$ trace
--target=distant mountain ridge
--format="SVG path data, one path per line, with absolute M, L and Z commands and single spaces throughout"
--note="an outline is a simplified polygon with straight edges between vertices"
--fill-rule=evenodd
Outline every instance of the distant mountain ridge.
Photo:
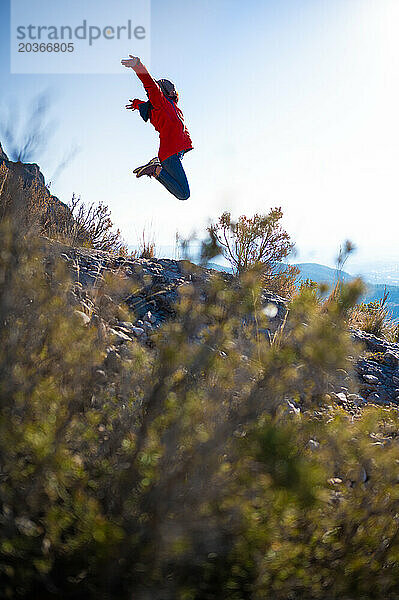
M 379 283 L 377 284 L 365 281 L 367 291 L 361 300 L 366 303 L 382 299 L 386 290 L 389 294 L 386 305 L 391 312 L 394 318 L 399 318 L 399 286 L 397 285 Z M 301 270 L 300 280 L 312 279 L 318 283 L 326 283 L 329 285 L 334 285 L 338 278 L 338 270 L 314 263 L 304 263 L 295 265 Z M 340 281 L 352 281 L 355 277 L 343 271 L 339 273 Z
M 337 268 L 332 268 L 316 263 L 299 263 L 295 265 L 300 269 L 300 280 L 304 281 L 308 279 L 312 280 L 318 283 L 325 283 L 332 287 L 335 284 L 339 277 L 341 281 L 349 282 L 356 277 L 344 271 L 339 272 Z M 391 313 L 393 318 L 399 319 L 399 285 L 386 285 L 382 283 L 375 284 L 365 281 L 367 288 L 367 292 L 360 300 L 366 303 L 378 300 L 384 296 L 385 290 L 390 293 L 386 304 Z M 227 272 L 231 272 L 231 268 L 213 262 L 208 264 L 208 267 L 217 270 Z
M 300 269 L 300 279 L 303 280 L 310 279 L 318 283 L 334 284 L 338 277 L 338 269 L 315 263 L 298 263 L 294 265 Z M 217 263 L 212 262 L 207 265 L 216 270 L 228 272 L 232 272 L 231 267 L 217 264 Z M 341 280 L 350 281 L 353 277 L 353 276 L 343 271 L 339 273 Z
M 339 277 L 341 281 L 350 281 L 355 277 L 344 271 L 340 271 L 336 268 L 332 268 L 327 266 L 316 263 L 298 263 L 294 265 L 300 269 L 300 279 L 305 280 L 310 279 L 319 283 L 326 283 L 333 286 Z

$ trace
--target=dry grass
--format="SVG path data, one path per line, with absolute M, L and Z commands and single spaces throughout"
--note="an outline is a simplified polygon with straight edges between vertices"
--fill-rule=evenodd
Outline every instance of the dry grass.
M 49 224 L 48 236 L 73 246 L 81 246 L 106 251 L 116 255 L 127 256 L 127 247 L 121 236 L 120 229 L 114 230 L 109 208 L 104 203 L 85 205 L 79 197 L 73 195 L 72 199 L 68 206 L 69 210 L 65 217 L 60 219 L 56 214 L 53 219 Z
M 397 342 L 399 339 L 399 323 L 393 317 L 387 306 L 387 301 L 390 293 L 385 290 L 384 295 L 380 300 L 367 303 L 363 303 L 356 305 L 350 313 L 349 324 L 352 327 L 385 339 L 392 342 Z
M 20 168 L 20 174 L 12 171 L 4 165 L 0 165 L 0 222 L 9 219 L 22 231 L 28 232 L 43 233 L 45 231 L 50 207 L 48 194 L 46 193 L 46 189 L 37 182 L 33 181 L 31 185 L 24 185 L 22 175 L 22 165 Z
M 155 258 L 155 247 L 156 249 L 155 242 L 152 236 L 148 235 L 145 229 L 143 229 L 140 239 L 139 244 L 139 257 L 149 259 Z
M 152 259 L 156 257 L 156 245 L 153 231 L 144 225 L 141 233 L 137 236 L 138 248 L 130 253 L 131 258 Z

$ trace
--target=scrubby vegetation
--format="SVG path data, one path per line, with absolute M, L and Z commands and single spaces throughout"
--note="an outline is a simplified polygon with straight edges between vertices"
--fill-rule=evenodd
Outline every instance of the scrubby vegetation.
M 347 318 L 361 290 L 357 282 L 341 286 L 339 294 L 323 306 L 311 284 L 304 286 L 291 302 L 283 334 L 271 341 L 262 333 L 268 325 L 268 313 L 257 306 L 255 320 L 249 320 L 259 295 L 260 280 L 252 270 L 240 276 L 240 285 L 229 285 L 221 276 L 211 279 L 205 297 L 189 285 L 182 292 L 176 320 L 164 325 L 155 336 L 152 349 L 132 342 L 120 362 L 110 365 L 105 351 L 109 342 L 93 325 L 83 326 L 68 302 L 70 282 L 63 267 L 42 255 L 34 235 L 25 235 L 18 218 L 10 214 L 1 222 L 0 251 L 0 598 L 97 598 L 264 599 L 294 599 L 399 597 L 398 580 L 399 571 L 398 418 L 395 411 L 370 409 L 351 416 L 334 405 L 329 392 L 336 378 L 351 372 L 355 352 L 347 331 Z M 100 373 L 108 369 L 112 376 L 104 380 Z
M 294 600 L 399 598 L 399 480 L 398 411 L 372 407 L 347 412 L 335 403 L 334 385 L 344 377 L 348 389 L 355 386 L 353 372 L 358 350 L 351 341 L 347 324 L 360 323 L 365 330 L 386 334 L 385 298 L 376 306 L 355 305 L 362 291 L 361 282 L 338 283 L 326 301 L 316 283 L 309 280 L 293 290 L 296 273 L 279 271 L 277 265 L 293 247 L 288 235 L 281 227 L 281 209 L 274 209 L 265 217 L 241 218 L 235 225 L 226 213 L 211 230 L 202 255 L 224 249 L 235 266 L 236 278 L 212 277 L 204 290 L 188 284 L 181 291 L 176 318 L 166 323 L 151 336 L 151 345 L 130 341 L 118 355 L 108 352 L 113 339 L 101 319 L 112 320 L 114 311 L 128 321 L 126 278 L 101 278 L 85 297 L 92 303 L 79 314 L 70 299 L 72 284 L 64 264 L 44 253 L 40 235 L 117 253 L 124 252 L 119 232 L 114 233 L 107 206 L 86 208 L 76 200 L 53 211 L 49 194 L 37 184 L 26 185 L 2 165 L 0 177 L 0 599 L 35 598 L 228 600 Z M 271 307 L 260 304 L 261 289 L 266 285 L 292 299 L 280 329 L 270 336 Z M 142 256 L 153 257 L 154 247 L 143 237 Z M 89 307 L 98 306 L 95 320 Z
M 103 250 L 114 254 L 123 255 L 127 255 L 127 247 L 121 238 L 121 234 L 119 229 L 114 230 L 109 207 L 102 203 L 97 204 L 93 203 L 87 206 L 79 199 L 74 194 L 71 201 L 68 205 L 70 212 L 68 216 L 65 220 L 60 220 L 54 217 L 48 224 L 48 234 L 53 238 L 74 245 Z
M 387 339 L 388 341 L 399 342 L 399 322 L 393 318 L 391 313 L 387 306 L 387 301 L 390 294 L 385 290 L 383 297 L 378 300 L 372 301 L 367 303 L 363 302 L 357 305 L 350 314 L 350 322 L 351 326 L 358 328 L 368 333 Z
M 130 256 L 134 258 L 139 258 L 150 259 L 155 258 L 156 252 L 155 236 L 151 229 L 144 227 L 141 232 L 137 239 L 137 249 L 132 252 Z

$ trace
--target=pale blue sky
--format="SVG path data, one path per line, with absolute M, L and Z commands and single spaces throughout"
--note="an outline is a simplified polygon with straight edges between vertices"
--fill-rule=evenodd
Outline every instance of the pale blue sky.
M 398 0 L 170 0 L 151 0 L 151 70 L 156 78 L 166 77 L 174 81 L 180 91 L 181 105 L 196 149 L 183 159 L 193 192 L 189 201 L 180 203 L 153 180 L 136 180 L 130 170 L 157 154 L 157 136 L 153 129 L 123 107 L 129 98 L 145 96 L 133 72 L 121 68 L 121 75 L 9 75 L 8 0 L 1 0 L 0 83 L 3 105 L 18 99 L 21 109 L 26 110 L 36 93 L 48 88 L 54 95 L 52 114 L 60 122 L 47 150 L 35 158 L 50 179 L 59 161 L 74 144 L 80 145 L 80 154 L 52 183 L 52 191 L 66 202 L 75 191 L 87 202 L 104 201 L 109 204 L 115 222 L 129 243 L 134 245 L 138 231 L 151 222 L 158 244 L 173 244 L 176 229 L 183 235 L 203 231 L 210 219 L 214 219 L 224 210 L 231 210 L 235 215 L 266 211 L 273 206 L 283 206 L 285 226 L 297 244 L 298 259 L 333 264 L 340 243 L 348 237 L 358 246 L 358 259 L 399 258 L 398 230 L 399 90 Z

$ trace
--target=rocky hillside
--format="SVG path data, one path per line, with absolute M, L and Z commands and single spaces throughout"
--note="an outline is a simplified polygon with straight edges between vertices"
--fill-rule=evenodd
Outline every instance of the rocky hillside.
M 61 258 L 67 266 L 74 283 L 71 299 L 77 313 L 85 324 L 92 323 L 111 334 L 114 343 L 109 348 L 110 363 L 123 352 L 123 346 L 134 338 L 151 346 L 151 336 L 165 321 L 176 318 L 175 306 L 182 286 L 192 283 L 200 295 L 215 270 L 205 268 L 183 261 L 164 259 L 137 259 L 116 257 L 106 252 L 82 248 L 73 248 L 43 237 L 45 253 L 50 263 L 57 257 Z M 366 402 L 381 404 L 399 403 L 399 344 L 391 344 L 384 340 L 360 331 L 352 331 L 353 339 L 361 344 L 362 354 L 354 367 L 357 378 L 356 390 L 352 390 L 350 374 L 343 372 L 340 384 L 336 383 L 331 391 L 331 399 L 349 410 L 356 410 Z M 68 207 L 56 197 L 50 194 L 38 165 L 10 161 L 0 145 L 0 168 L 3 164 L 12 174 L 21 178 L 25 186 L 37 185 L 43 190 L 48 200 L 48 205 L 53 214 L 69 211 Z M 262 331 L 266 343 L 283 322 L 287 311 L 285 299 L 264 290 L 262 301 L 263 305 L 269 305 L 270 322 L 269 329 Z M 102 285 L 109 275 L 118 277 L 119 285 L 113 295 Z M 119 309 L 121 302 L 128 312 L 124 317 Z M 227 280 L 232 280 L 232 275 L 225 271 L 222 276 Z
M 192 284 L 200 293 L 215 271 L 194 265 L 185 261 L 162 259 L 138 259 L 115 257 L 105 252 L 81 248 L 73 248 L 48 240 L 44 242 L 49 260 L 57 256 L 64 260 L 75 283 L 71 297 L 77 312 L 85 324 L 95 323 L 110 332 L 114 343 L 108 348 L 110 365 L 122 353 L 124 345 L 135 338 L 151 346 L 151 335 L 166 321 L 176 317 L 175 306 L 182 285 Z M 352 387 L 350 374 L 343 371 L 341 381 L 331 389 L 331 400 L 340 404 L 350 411 L 355 411 L 366 403 L 385 405 L 399 403 L 399 346 L 358 330 L 352 330 L 352 338 L 362 346 L 361 356 L 354 366 L 357 380 L 356 390 Z M 270 331 L 264 331 L 265 340 L 279 328 L 286 313 L 286 303 L 283 298 L 264 291 L 262 302 L 271 308 Z M 117 276 L 125 292 L 105 293 L 101 292 L 104 279 L 111 274 Z M 129 318 L 119 315 L 117 309 L 121 299 L 127 308 Z M 223 277 L 231 279 L 231 275 L 224 272 Z
M 95 291 L 100 289 L 107 274 L 117 276 L 124 290 L 135 289 L 134 293 L 128 293 L 124 298 L 124 302 L 134 320 L 132 324 L 122 323 L 114 316 L 109 322 L 120 335 L 122 341 L 126 334 L 148 341 L 150 333 L 164 322 L 175 317 L 175 305 L 178 299 L 180 287 L 191 283 L 201 292 L 212 275 L 217 272 L 212 269 L 204 268 L 184 260 L 158 259 L 145 259 L 117 257 L 103 251 L 81 248 L 73 248 L 51 240 L 45 240 L 45 250 L 49 258 L 60 257 L 66 262 L 74 282 L 74 301 L 81 304 L 84 313 L 95 319 L 99 316 L 99 307 L 94 299 L 99 295 Z M 283 319 L 286 311 L 284 299 L 272 293 L 263 292 L 263 304 L 272 304 L 275 315 L 271 318 L 271 334 L 275 331 Z M 121 293 L 116 293 L 115 298 L 108 297 L 108 302 L 119 302 Z M 232 275 L 226 273 L 222 275 L 228 279 L 232 279 Z

